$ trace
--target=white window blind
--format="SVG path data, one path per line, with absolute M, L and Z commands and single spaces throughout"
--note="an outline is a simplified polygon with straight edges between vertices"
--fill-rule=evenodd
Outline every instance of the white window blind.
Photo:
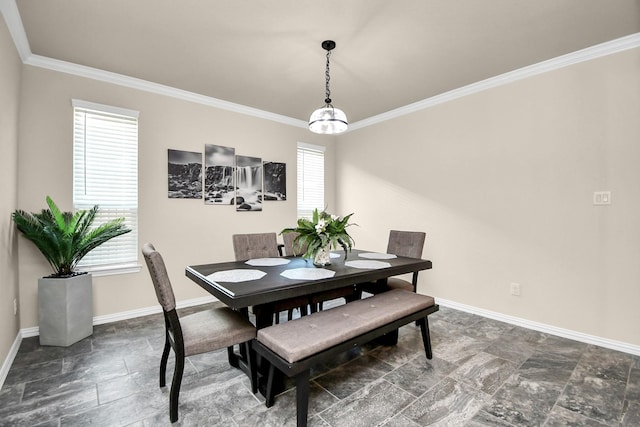
M 297 210 L 298 218 L 311 218 L 313 212 L 316 208 L 320 210 L 324 209 L 324 147 L 298 143 L 297 152 Z
M 138 226 L 137 222 L 138 200 L 138 112 L 114 107 L 77 100 L 73 100 L 74 119 L 73 200 L 75 210 L 89 209 L 99 204 L 99 210 L 94 222 L 94 226 L 113 219 L 124 217 L 126 226 L 133 231 L 114 238 L 90 252 L 79 264 L 82 270 L 97 272 L 101 270 L 124 270 L 137 265 L 138 251 Z

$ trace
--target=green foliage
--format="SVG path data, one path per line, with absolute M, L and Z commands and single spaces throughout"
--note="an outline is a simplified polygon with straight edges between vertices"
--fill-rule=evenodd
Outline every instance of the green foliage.
M 299 234 L 293 241 L 294 253 L 300 251 L 306 246 L 306 251 L 303 256 L 307 258 L 311 258 L 317 253 L 320 248 L 330 245 L 331 249 L 336 249 L 339 245 L 345 251 L 345 258 L 355 242 L 345 229 L 349 226 L 356 225 L 348 222 L 353 213 L 343 217 L 338 217 L 331 215 L 324 211 L 320 212 L 315 209 L 311 220 L 303 218 L 298 219 L 296 228 L 284 228 L 281 233 L 296 232 Z
M 44 209 L 39 213 L 29 213 L 22 210 L 17 210 L 11 215 L 18 229 L 29 240 L 33 242 L 53 268 L 54 272 L 50 277 L 68 277 L 74 275 L 77 263 L 88 253 L 93 249 L 113 238 L 132 231 L 124 226 L 124 218 L 120 218 L 102 224 L 96 227 L 91 227 L 98 209 L 98 204 L 89 210 L 82 210 L 74 213 L 68 212 L 62 212 L 48 195 L 46 199 L 49 209 Z

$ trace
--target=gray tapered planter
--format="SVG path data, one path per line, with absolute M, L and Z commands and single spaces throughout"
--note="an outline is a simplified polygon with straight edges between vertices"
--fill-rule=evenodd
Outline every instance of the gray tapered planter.
M 92 278 L 91 274 L 84 274 L 67 278 L 40 278 L 38 282 L 39 340 L 41 345 L 58 346 L 69 346 L 80 340 L 89 336 L 93 333 L 93 317 Z

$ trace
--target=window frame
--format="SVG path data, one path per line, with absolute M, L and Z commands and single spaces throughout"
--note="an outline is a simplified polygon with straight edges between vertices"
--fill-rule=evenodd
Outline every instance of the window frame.
M 324 210 L 326 201 L 325 186 L 325 157 L 326 147 L 324 146 L 298 142 L 296 151 L 297 155 L 297 175 L 296 179 L 297 187 L 297 203 L 296 208 L 297 218 L 304 218 L 311 219 L 312 215 L 314 209 Z M 305 205 L 304 203 L 306 195 L 310 195 L 314 188 L 321 188 L 322 192 L 321 200 L 315 197 L 306 197 L 310 201 Z M 321 177 L 317 177 L 311 176 L 310 179 L 306 179 L 309 172 L 316 172 L 319 165 Z M 310 168 L 306 168 L 304 164 L 308 158 L 310 162 Z M 317 162 L 321 157 L 321 165 L 313 162 Z
M 96 263 L 86 262 L 86 258 L 79 263 L 78 268 L 95 276 L 134 273 L 141 271 L 142 267 L 138 259 L 139 203 L 138 183 L 139 117 L 138 111 L 76 99 L 72 99 L 73 115 L 73 151 L 73 184 L 72 195 L 74 212 L 81 209 L 89 209 L 96 204 L 103 206 L 106 202 L 100 202 L 99 198 L 105 196 L 100 194 L 94 195 L 83 201 L 79 191 L 86 190 L 86 146 L 87 140 L 85 123 L 78 125 L 78 114 L 85 113 L 106 119 L 122 120 L 126 125 L 126 121 L 135 121 L 135 126 L 128 126 L 128 131 L 135 134 L 135 138 L 131 137 L 124 139 L 129 155 L 125 157 L 129 161 L 135 161 L 135 173 L 125 174 L 125 181 L 132 190 L 126 193 L 127 201 L 117 200 L 113 202 L 113 208 L 128 211 L 134 210 L 132 215 L 121 215 L 116 212 L 116 217 L 123 216 L 127 217 L 127 226 L 133 230 L 129 233 L 119 236 L 99 247 L 103 249 L 110 247 L 114 249 L 113 243 L 115 239 L 123 239 L 127 241 L 121 246 L 130 248 L 127 252 L 128 256 L 123 260 L 114 260 L 114 262 L 102 262 Z M 95 219 L 101 222 L 113 218 L 108 212 L 100 218 L 101 210 L 104 214 L 106 209 L 100 209 Z M 118 151 L 118 158 L 122 158 L 123 151 Z M 78 136 L 78 126 L 82 129 L 82 134 Z M 78 158 L 83 159 L 83 164 L 78 164 Z M 103 260 L 108 261 L 108 256 L 104 256 Z M 130 146 L 135 140 L 135 147 Z M 107 168 L 96 171 L 104 172 Z

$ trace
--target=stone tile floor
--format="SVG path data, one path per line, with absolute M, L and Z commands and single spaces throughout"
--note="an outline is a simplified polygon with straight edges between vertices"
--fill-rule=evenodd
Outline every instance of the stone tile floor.
M 312 374 L 309 426 L 615 426 L 640 426 L 640 357 L 565 339 L 442 307 L 429 319 L 435 358 L 429 361 L 425 357 L 418 328 L 412 324 L 401 328 L 398 345 L 393 347 L 371 345 L 355 349 L 330 365 L 318 367 Z M 168 390 L 158 388 L 158 369 L 163 340 L 163 320 L 160 314 L 94 327 L 94 335 L 67 348 L 39 346 L 37 337 L 25 339 L 0 392 L 0 426 L 168 426 Z M 251 394 L 248 380 L 240 371 L 227 365 L 226 350 L 188 358 L 180 398 L 178 426 L 295 426 L 295 390 L 290 388 L 276 398 L 273 408 L 266 408 L 262 396 Z

